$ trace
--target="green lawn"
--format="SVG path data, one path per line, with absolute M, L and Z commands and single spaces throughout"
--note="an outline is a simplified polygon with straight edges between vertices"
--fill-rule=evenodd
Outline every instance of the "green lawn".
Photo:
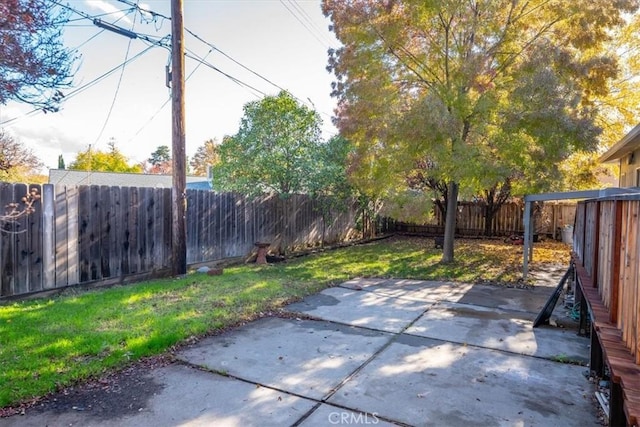
M 191 274 L 184 278 L 159 280 L 92 291 L 70 291 L 56 297 L 18 302 L 6 302 L 0 306 L 0 407 L 16 404 L 87 378 L 97 377 L 106 370 L 123 366 L 142 357 L 159 354 L 188 338 L 212 333 L 257 317 L 286 303 L 353 277 L 387 277 L 454 280 L 461 281 L 493 280 L 502 282 L 517 280 L 522 249 L 495 241 L 461 241 L 456 244 L 457 261 L 449 265 L 440 265 L 441 250 L 434 250 L 432 240 L 395 238 L 312 255 L 269 266 L 244 265 L 225 269 L 223 276 Z M 560 244 L 537 252 L 552 261 L 558 261 L 569 250 Z

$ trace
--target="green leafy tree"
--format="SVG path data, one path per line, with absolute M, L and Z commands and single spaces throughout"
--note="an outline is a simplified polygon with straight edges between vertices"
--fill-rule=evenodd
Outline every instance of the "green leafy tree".
M 62 45 L 62 24 L 67 19 L 68 13 L 49 0 L 1 0 L 0 8 L 0 104 L 5 104 L 12 99 L 31 104 L 46 111 L 57 111 L 63 95 L 60 89 L 70 85 L 73 72 L 72 67 L 74 60 L 73 54 Z
M 432 178 L 447 183 L 447 201 L 443 263 L 454 260 L 453 240 L 459 194 L 475 194 L 510 178 L 513 192 L 551 188 L 559 177 L 558 164 L 576 150 L 595 150 L 600 130 L 595 121 L 599 109 L 594 100 L 607 94 L 607 85 L 617 73 L 615 53 L 605 49 L 611 30 L 624 24 L 624 13 L 635 12 L 636 0 L 598 0 L 567 2 L 556 0 L 533 0 L 525 2 L 506 0 L 477 1 L 457 0 L 411 1 L 323 0 L 323 12 L 332 20 L 334 32 L 344 47 L 330 52 L 329 68 L 336 76 L 333 93 L 338 99 L 337 124 L 342 134 L 355 144 L 353 179 L 374 197 L 398 193 L 417 160 L 428 158 L 433 160 Z
M 208 168 L 216 165 L 219 161 L 219 144 L 213 139 L 209 139 L 201 146 L 197 150 L 190 162 L 191 167 L 195 176 L 207 176 Z
M 64 159 L 62 154 L 60 154 L 58 158 L 58 169 L 65 169 L 65 164 Z
M 167 174 L 171 173 L 172 169 L 172 161 L 170 149 L 167 145 L 161 145 L 152 153 L 148 161 L 152 166 L 146 170 L 147 173 L 156 174 Z
M 352 144 L 346 139 L 338 135 L 330 138 L 327 142 L 317 145 L 317 152 L 314 156 L 315 162 L 313 169 L 308 171 L 310 178 L 308 188 L 309 193 L 313 196 L 326 196 L 331 197 L 337 200 L 346 200 L 354 194 L 354 190 L 349 181 L 347 170 L 348 160 L 352 150 Z
M 137 173 L 141 173 L 142 169 L 140 165 L 130 165 L 128 159 L 117 148 L 113 139 L 109 144 L 109 151 L 92 150 L 90 145 L 86 151 L 78 153 L 75 160 L 69 166 L 69 170 L 99 171 L 112 172 Z
M 214 187 L 223 190 L 252 194 L 263 192 L 274 192 L 283 195 L 300 192 L 309 192 L 312 186 L 320 143 L 320 118 L 316 112 L 299 103 L 288 93 L 283 91 L 276 96 L 267 96 L 261 100 L 245 104 L 244 113 L 238 133 L 230 137 L 225 137 L 219 148 L 220 161 L 214 168 Z
M 39 181 L 39 179 L 30 179 L 38 175 L 38 170 L 44 166 L 32 150 L 25 146 L 18 140 L 14 139 L 11 135 L 0 129 L 0 181 L 11 182 L 29 181 L 34 182 Z

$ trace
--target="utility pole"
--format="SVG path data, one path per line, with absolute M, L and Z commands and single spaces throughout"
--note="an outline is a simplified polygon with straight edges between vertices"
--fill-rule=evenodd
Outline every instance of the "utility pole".
M 174 276 L 186 274 L 186 164 L 185 141 L 184 84 L 185 79 L 184 62 L 184 36 L 183 13 L 183 0 L 171 0 L 171 18 L 172 40 L 171 59 L 172 63 L 171 76 L 172 116 L 172 176 L 173 180 L 172 189 L 172 271 Z

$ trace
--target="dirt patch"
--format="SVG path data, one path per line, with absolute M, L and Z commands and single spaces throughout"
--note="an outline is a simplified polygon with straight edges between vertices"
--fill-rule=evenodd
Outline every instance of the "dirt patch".
M 139 412 L 146 404 L 151 397 L 161 391 L 163 386 L 155 382 L 149 375 L 149 371 L 173 363 L 172 358 L 165 356 L 158 356 L 140 361 L 122 370 L 111 372 L 97 379 L 86 381 L 33 401 L 27 402 L 19 406 L 0 408 L 0 417 L 5 417 L 21 414 L 28 412 L 36 414 L 45 412 L 64 413 L 76 411 L 83 412 L 92 417 L 103 420 L 109 420 Z

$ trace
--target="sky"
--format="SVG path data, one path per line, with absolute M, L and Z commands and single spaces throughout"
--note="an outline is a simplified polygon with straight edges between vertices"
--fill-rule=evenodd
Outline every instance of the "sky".
M 186 59 L 185 117 L 186 129 L 186 153 L 190 158 L 207 139 L 222 140 L 223 136 L 235 134 L 238 130 L 245 103 L 261 99 L 265 95 L 276 95 L 282 88 L 320 114 L 324 139 L 338 133 L 330 121 L 337 101 L 330 96 L 333 77 L 326 69 L 329 49 L 340 45 L 329 30 L 330 21 L 322 13 L 319 0 L 184 0 L 184 27 L 199 36 L 206 44 L 185 31 L 185 46 L 189 55 L 201 58 L 220 72 L 194 59 Z M 72 87 L 62 91 L 67 95 L 58 113 L 32 112 L 32 106 L 15 102 L 0 106 L 0 126 L 32 150 L 46 166 L 42 173 L 58 166 L 58 157 L 61 153 L 68 166 L 78 153 L 89 148 L 106 151 L 110 140 L 133 163 L 143 162 L 160 145 L 171 147 L 171 112 L 170 91 L 166 86 L 165 71 L 170 55 L 167 49 L 155 46 L 138 56 L 149 47 L 149 43 L 103 30 L 77 13 L 70 13 L 70 22 L 64 26 L 64 41 L 66 46 L 76 51 L 78 58 Z M 55 0 L 91 17 L 99 16 L 102 20 L 157 40 L 170 35 L 171 22 L 163 18 L 130 11 L 131 7 L 120 0 Z M 140 0 L 139 7 L 170 17 L 170 0 Z M 113 68 L 115 72 L 82 90 L 78 90 Z M 123 67 L 126 58 L 132 60 Z

